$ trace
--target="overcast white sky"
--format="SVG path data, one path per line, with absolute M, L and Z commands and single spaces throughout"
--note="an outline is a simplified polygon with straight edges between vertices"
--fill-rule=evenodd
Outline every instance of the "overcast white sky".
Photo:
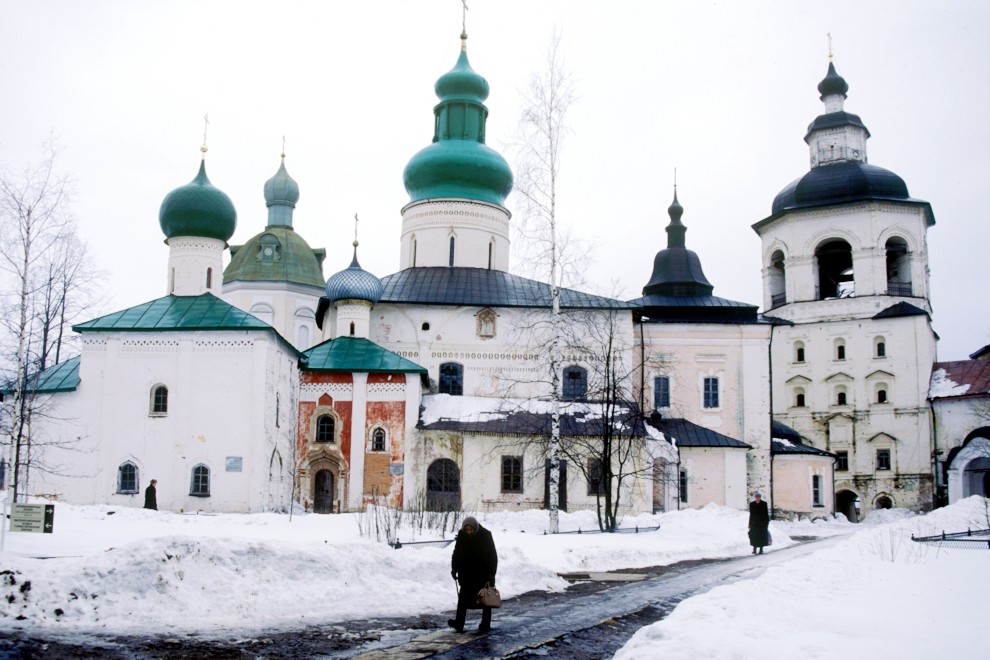
M 806 125 L 823 110 L 816 87 L 827 71 L 827 32 L 832 34 L 836 68 L 851 86 L 845 110 L 859 114 L 870 130 L 869 160 L 904 177 L 912 196 L 932 202 L 937 223 L 928 233 L 935 329 L 941 337 L 939 360 L 961 359 L 990 341 L 990 298 L 987 294 L 986 246 L 990 243 L 990 6 L 985 0 L 793 2 L 469 0 L 468 26 L 470 63 L 490 82 L 488 143 L 502 152 L 519 119 L 519 92 L 539 65 L 554 25 L 563 31 L 562 47 L 580 96 L 569 116 L 573 133 L 565 145 L 559 216 L 598 246 L 588 279 L 603 286 L 617 279 L 634 298 L 649 278 L 655 253 L 663 247 L 675 166 L 689 247 L 699 253 L 716 295 L 762 305 L 759 240 L 750 225 L 768 216 L 776 192 L 809 170 Z M 435 80 L 452 67 L 458 54 L 462 7 L 458 0 L 352 2 L 0 1 L 0 161 L 15 167 L 42 158 L 40 147 L 51 131 L 64 149 L 61 163 L 77 182 L 72 207 L 99 266 L 108 272 L 109 312 L 165 295 L 167 251 L 157 220 L 163 196 L 196 176 L 205 112 L 210 116 L 207 165 L 212 182 L 231 196 L 238 211 L 237 245 L 263 229 L 267 219 L 262 185 L 276 171 L 285 134 L 288 170 L 302 188 L 294 225 L 311 246 L 328 248 L 325 276 L 349 265 L 355 211 L 362 217 L 360 263 L 379 277 L 397 271 L 401 207 L 408 201 L 401 174 L 409 158 L 432 139 Z

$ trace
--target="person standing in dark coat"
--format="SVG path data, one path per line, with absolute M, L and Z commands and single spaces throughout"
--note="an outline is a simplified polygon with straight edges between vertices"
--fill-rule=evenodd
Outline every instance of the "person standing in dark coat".
M 750 543 L 753 547 L 752 554 L 763 554 L 763 550 L 764 546 L 768 545 L 768 528 L 770 520 L 768 506 L 766 502 L 762 500 L 761 493 L 757 492 L 754 495 L 754 501 L 749 503 L 749 537 Z
M 145 491 L 145 495 L 144 508 L 147 509 L 157 510 L 157 497 L 156 488 L 157 480 L 153 478 Z
M 482 619 L 478 631 L 483 632 L 490 630 L 491 624 L 492 608 L 480 606 L 477 602 L 478 593 L 487 583 L 494 587 L 498 561 L 497 553 L 490 531 L 482 527 L 474 517 L 466 517 L 463 522 L 461 529 L 457 535 L 451 561 L 451 575 L 459 584 L 456 618 L 448 620 L 448 625 L 458 632 L 463 632 L 467 609 L 482 609 Z

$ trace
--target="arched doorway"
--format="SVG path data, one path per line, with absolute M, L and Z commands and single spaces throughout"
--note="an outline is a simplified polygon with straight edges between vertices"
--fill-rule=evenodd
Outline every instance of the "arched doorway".
M 893 508 L 893 501 L 889 496 L 885 495 L 880 495 L 875 499 L 874 509 L 889 509 Z
M 330 470 L 322 469 L 315 474 L 314 489 L 314 512 L 320 514 L 328 514 L 334 512 L 335 489 L 335 482 L 334 475 Z
M 843 490 L 836 493 L 835 498 L 835 511 L 842 514 L 851 522 L 858 522 L 859 514 L 859 498 L 856 493 L 848 490 Z
M 990 492 L 990 427 L 983 427 L 970 433 L 963 445 L 949 454 L 951 458 L 947 472 L 947 481 L 950 504 L 973 495 L 979 495 L 987 497 Z
M 459 478 L 459 469 L 454 461 L 447 459 L 439 459 L 431 463 L 427 472 L 427 497 L 426 508 L 430 511 L 457 511 L 461 508 Z

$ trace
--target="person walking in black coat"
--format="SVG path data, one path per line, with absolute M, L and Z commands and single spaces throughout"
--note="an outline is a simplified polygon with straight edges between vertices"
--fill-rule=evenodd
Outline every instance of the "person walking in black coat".
M 466 517 L 463 522 L 461 529 L 456 537 L 451 563 L 451 575 L 459 584 L 456 618 L 448 620 L 448 625 L 458 632 L 463 632 L 467 609 L 482 609 L 482 617 L 478 632 L 490 631 L 491 624 L 492 608 L 480 606 L 477 602 L 478 593 L 487 583 L 494 587 L 498 561 L 497 553 L 490 531 L 481 526 L 474 517 Z
M 157 510 L 157 499 L 156 488 L 157 480 L 153 478 L 145 491 L 145 495 L 144 508 L 147 509 Z
M 752 554 L 763 554 L 763 549 L 768 543 L 769 534 L 768 529 L 770 519 L 767 503 L 761 499 L 761 493 L 757 492 L 754 495 L 754 501 L 749 503 L 749 537 L 750 543 L 753 548 Z

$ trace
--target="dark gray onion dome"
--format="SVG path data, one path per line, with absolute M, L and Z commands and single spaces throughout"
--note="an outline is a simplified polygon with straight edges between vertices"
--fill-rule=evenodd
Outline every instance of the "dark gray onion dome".
M 373 305 L 380 300 L 384 292 L 383 284 L 377 277 L 361 268 L 356 257 L 357 242 L 354 242 L 354 257 L 349 267 L 335 274 L 328 279 L 326 285 L 326 298 L 331 304 L 340 300 L 351 299 L 370 301 Z
M 685 247 L 685 238 L 686 228 L 681 221 L 683 207 L 679 204 L 675 188 L 674 200 L 668 211 L 671 220 L 666 229 L 668 236 L 668 247 L 657 253 L 651 278 L 643 290 L 643 295 L 703 296 L 712 295 L 713 288 L 704 275 L 698 255 Z
M 817 86 L 823 100 L 825 96 L 839 94 L 845 96 L 849 88 L 846 82 L 836 71 L 833 63 L 830 61 L 826 77 Z
M 869 164 L 852 161 L 847 161 L 815 168 L 783 189 L 775 198 L 772 207 L 773 215 L 786 210 L 870 200 L 910 200 L 908 190 L 904 180 L 889 170 Z

